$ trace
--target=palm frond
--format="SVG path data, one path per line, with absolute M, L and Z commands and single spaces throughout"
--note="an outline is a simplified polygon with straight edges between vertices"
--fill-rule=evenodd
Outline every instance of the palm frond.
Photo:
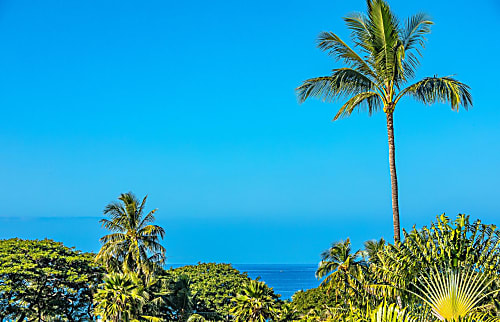
M 125 234 L 121 233 L 112 233 L 114 234 L 109 234 L 104 236 L 100 238 L 100 242 L 104 244 L 111 243 L 115 243 L 122 242 L 127 240 L 127 236 Z
M 424 13 L 419 13 L 410 17 L 406 20 L 405 27 L 401 32 L 402 41 L 406 51 L 416 49 L 420 55 L 419 47 L 424 49 L 426 40 L 425 35 L 431 33 L 431 27 L 433 23 L 428 15 Z
M 399 37 L 399 23 L 396 17 L 392 12 L 388 4 L 382 0 L 370 0 L 368 3 L 368 27 L 372 36 L 372 42 L 373 48 L 372 55 L 374 56 L 376 72 L 385 82 L 394 79 L 394 67 L 396 63 L 395 59 L 397 58 L 396 52 L 398 48 L 400 40 Z
M 459 107 L 462 106 L 467 110 L 469 106 L 472 106 L 472 97 L 469 86 L 451 77 L 427 77 L 403 90 L 398 96 L 395 101 L 396 102 L 405 95 L 409 95 L 421 102 L 429 105 L 438 102 L 451 104 L 451 108 L 458 111 Z
M 155 221 L 155 217 L 154 214 L 157 210 L 158 209 L 154 209 L 148 213 L 142 220 L 138 226 L 139 228 L 143 228 L 144 225 L 150 223 L 151 223 Z
M 102 227 L 111 231 L 117 232 L 125 230 L 124 229 L 124 228 L 119 221 L 115 220 L 102 219 L 98 221 L 101 223 Z
M 384 302 L 376 309 L 372 312 L 371 317 L 371 322 L 415 322 L 419 320 L 410 314 L 405 310 L 399 309 L 397 305 L 393 303 L 394 304 L 388 304 Z
M 368 26 L 367 16 L 362 13 L 353 13 L 343 18 L 343 19 L 347 26 L 351 31 L 351 38 L 354 43 L 356 47 L 359 47 L 369 58 L 373 51 L 373 47 L 371 43 L 372 37 L 370 30 Z M 370 64 L 369 59 L 366 63 Z
M 300 103 L 304 102 L 307 98 L 312 97 L 320 98 L 324 101 L 332 101 L 340 97 L 345 96 L 355 95 L 360 93 L 374 90 L 376 86 L 370 79 L 357 71 L 349 68 L 334 69 L 331 76 L 313 78 L 305 81 L 296 90 L 298 97 Z
M 373 92 L 363 92 L 354 96 L 345 103 L 337 113 L 334 118 L 334 121 L 340 118 L 349 117 L 356 108 L 360 107 L 364 104 L 368 110 L 369 116 L 380 109 L 382 103 L 382 99 L 379 93 Z
M 337 35 L 331 32 L 322 32 L 318 37 L 318 47 L 322 50 L 326 52 L 338 60 L 342 59 L 342 60 L 352 68 L 365 76 L 375 80 L 378 78 L 366 61 L 365 61 Z
M 422 55 L 421 51 L 425 46 L 425 42 L 426 40 L 425 35 L 430 33 L 433 23 L 425 13 L 420 13 L 409 17 L 406 21 L 405 26 L 401 31 L 401 37 L 403 46 L 406 53 L 404 63 L 405 77 L 410 78 L 414 77 L 416 68 L 420 65 L 419 59 Z

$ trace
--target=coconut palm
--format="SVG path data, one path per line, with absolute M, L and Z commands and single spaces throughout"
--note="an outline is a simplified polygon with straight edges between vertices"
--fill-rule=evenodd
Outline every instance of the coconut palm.
M 389 150 L 389 159 L 391 179 L 394 238 L 395 242 L 400 242 L 400 232 L 398 194 L 398 185 L 395 160 L 394 123 L 393 115 L 397 105 L 403 97 L 409 96 L 425 104 L 440 102 L 450 102 L 452 110 L 458 110 L 461 105 L 466 109 L 473 103 L 468 86 L 451 77 L 428 77 L 407 86 L 407 82 L 414 77 L 426 36 L 429 32 L 432 22 L 424 13 L 416 14 L 401 24 L 384 0 L 367 0 L 367 14 L 356 13 L 343 18 L 350 31 L 354 46 L 350 46 L 333 32 L 322 32 L 318 38 L 318 47 L 338 60 L 342 60 L 347 66 L 343 68 L 334 69 L 331 75 L 309 79 L 296 89 L 298 98 L 301 103 L 310 97 L 316 97 L 328 102 L 340 98 L 348 99 L 338 111 L 333 120 L 350 116 L 353 111 L 367 110 L 370 115 L 382 109 L 386 115 Z
M 110 217 L 110 219 L 101 219 L 102 226 L 113 232 L 101 238 L 102 247 L 96 257 L 96 260 L 105 264 L 108 270 L 123 272 L 135 272 L 139 274 L 143 273 L 148 276 L 157 265 L 163 264 L 165 259 L 165 248 L 159 243 L 159 239 L 164 237 L 165 232 L 163 228 L 157 225 L 152 224 L 155 220 L 154 214 L 157 210 L 155 209 L 146 214 L 144 210 L 147 198 L 147 196 L 140 202 L 130 191 L 129 193 L 121 194 L 119 198 L 120 202 L 112 202 L 105 207 L 104 214 Z
M 364 243 L 365 248 L 364 252 L 368 258 L 369 263 L 373 264 L 379 262 L 379 258 L 378 256 L 379 252 L 383 251 L 386 245 L 384 238 L 380 238 L 379 240 L 369 240 Z
M 348 238 L 344 241 L 334 242 L 329 249 L 325 250 L 321 255 L 322 259 L 316 272 L 317 279 L 326 278 L 322 281 L 322 285 L 327 285 L 331 288 L 335 286 L 339 286 L 343 284 L 345 286 L 352 286 L 353 279 L 359 274 L 359 270 L 366 268 L 366 263 L 362 256 L 362 251 L 352 252 L 350 239 Z M 335 287 L 337 291 L 340 288 Z

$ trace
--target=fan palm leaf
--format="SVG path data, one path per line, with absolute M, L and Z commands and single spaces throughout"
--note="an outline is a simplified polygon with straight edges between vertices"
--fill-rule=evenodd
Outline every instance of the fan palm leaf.
M 421 276 L 420 281 L 415 286 L 420 292 L 415 294 L 431 307 L 433 314 L 439 319 L 445 321 L 455 321 L 465 318 L 472 313 L 477 311 L 481 302 L 489 295 L 487 292 L 488 286 L 494 281 L 485 274 L 470 268 L 447 268 L 441 269 L 435 268 Z

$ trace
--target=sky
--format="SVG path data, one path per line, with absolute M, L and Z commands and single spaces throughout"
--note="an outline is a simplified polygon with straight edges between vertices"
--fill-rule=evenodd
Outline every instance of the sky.
M 0 5 L 0 238 L 50 238 L 85 251 L 99 251 L 99 238 L 105 234 L 98 222 L 106 205 L 128 190 L 140 197 L 148 195 L 148 209 L 158 208 L 156 222 L 166 229 L 165 244 L 169 263 L 192 263 L 203 261 L 242 263 L 315 263 L 331 242 L 351 238 L 355 247 L 361 247 L 363 241 L 376 238 L 392 239 L 392 216 L 385 114 L 356 114 L 348 119 L 331 122 L 341 102 L 327 103 L 311 100 L 299 106 L 294 90 L 304 79 L 325 75 L 341 65 L 316 48 L 315 41 L 320 31 L 333 31 L 347 40 L 349 35 L 341 17 L 353 12 L 365 10 L 365 1 L 320 0 L 309 2 L 294 0 L 215 1 L 3 0 Z M 401 19 L 421 11 L 428 13 L 435 22 L 416 77 L 452 75 L 472 87 L 474 108 L 456 113 L 444 104 L 425 106 L 408 99 L 402 100 L 395 111 L 396 156 L 400 191 L 401 224 L 404 228 L 426 225 L 443 212 L 452 217 L 463 212 L 486 223 L 499 224 L 500 138 L 500 114 L 497 79 L 500 69 L 497 59 L 500 45 L 491 35 L 500 28 L 500 6 L 496 0 L 459 1 L 418 1 L 394 0 L 389 3 Z

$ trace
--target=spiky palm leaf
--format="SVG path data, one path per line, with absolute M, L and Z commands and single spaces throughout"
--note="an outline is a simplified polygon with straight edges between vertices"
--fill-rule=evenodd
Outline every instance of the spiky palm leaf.
M 140 316 L 141 310 L 148 298 L 147 294 L 136 274 L 121 274 L 113 273 L 106 276 L 97 293 L 94 298 L 96 314 L 100 317 L 102 321 L 123 321 L 127 322 L 132 321 L 136 321 Z
M 271 289 L 266 287 L 265 283 L 251 279 L 248 283 L 244 284 L 241 290 L 232 301 L 235 305 L 231 310 L 235 321 L 240 322 L 264 322 L 276 317 L 277 311 L 275 307 L 275 302 L 272 296 Z
M 416 322 L 421 320 L 413 316 L 405 309 L 401 309 L 395 304 L 390 304 L 383 302 L 371 313 L 370 318 L 370 322 Z

